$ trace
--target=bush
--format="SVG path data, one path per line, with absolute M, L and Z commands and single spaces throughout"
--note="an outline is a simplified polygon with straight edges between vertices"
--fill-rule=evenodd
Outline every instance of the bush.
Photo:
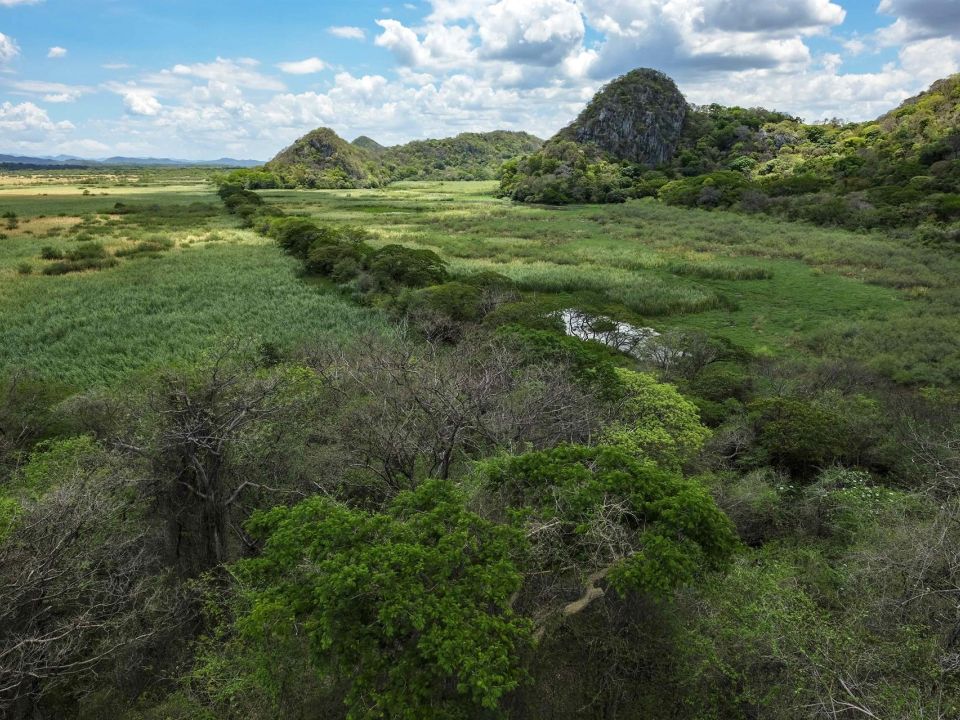
M 739 201 L 744 191 L 751 187 L 751 183 L 741 173 L 733 171 L 719 171 L 713 173 L 670 182 L 660 188 L 659 196 L 662 201 L 671 205 L 715 207 L 728 207 Z
M 445 282 L 448 276 L 445 263 L 434 251 L 423 249 L 414 249 L 392 243 L 381 248 L 371 255 L 366 268 L 383 290 L 395 285 L 417 288 Z
M 22 262 L 17 265 L 17 273 L 21 275 L 31 275 L 33 271 L 33 267 L 30 263 Z
M 59 260 L 64 258 L 64 254 L 61 249 L 51 246 L 46 246 L 41 249 L 40 257 L 45 260 Z
M 157 237 L 141 241 L 137 243 L 132 247 L 116 250 L 114 254 L 117 257 L 135 257 L 147 255 L 154 255 L 174 248 L 174 241 L 169 238 Z
M 104 258 L 88 258 L 76 260 L 69 260 L 59 261 L 47 266 L 42 270 L 43 274 L 52 276 L 84 271 L 89 270 L 100 270 L 116 266 L 118 262 L 114 257 L 106 257 Z
M 66 253 L 65 255 L 66 259 L 75 262 L 91 260 L 99 260 L 107 258 L 108 254 L 102 244 L 90 242 L 84 242 Z
M 317 241 L 337 242 L 336 232 L 327 227 L 321 227 L 309 220 L 302 218 L 283 218 L 273 223 L 270 228 L 270 233 L 287 253 L 301 260 L 307 260 L 311 248 Z

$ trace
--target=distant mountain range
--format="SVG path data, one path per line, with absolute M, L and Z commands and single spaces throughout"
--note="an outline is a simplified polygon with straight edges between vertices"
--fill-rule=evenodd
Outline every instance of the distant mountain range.
M 0 154 L 0 164 L 51 167 L 142 167 L 146 166 L 167 167 L 233 167 L 242 168 L 263 165 L 262 161 L 246 159 L 222 158 L 214 160 L 196 161 L 165 158 L 141 158 L 117 156 L 100 159 L 88 159 L 65 155 L 36 157 Z

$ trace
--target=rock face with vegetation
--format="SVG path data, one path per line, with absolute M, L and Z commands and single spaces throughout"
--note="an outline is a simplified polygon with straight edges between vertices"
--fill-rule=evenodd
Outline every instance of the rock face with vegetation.
M 572 124 L 560 132 L 539 151 L 505 164 L 501 176 L 501 194 L 518 201 L 551 204 L 622 202 L 630 198 L 655 197 L 668 204 L 707 209 L 726 208 L 852 229 L 915 228 L 926 242 L 956 244 L 960 234 L 960 74 L 935 82 L 929 89 L 873 121 L 850 124 L 837 119 L 809 123 L 785 113 L 759 108 L 727 107 L 718 104 L 688 106 L 671 80 L 656 71 L 636 70 L 607 85 Z
M 612 81 L 597 94 L 573 123 L 559 132 L 555 138 L 594 146 L 616 160 L 622 160 L 650 167 L 662 165 L 672 159 L 678 145 L 688 111 L 688 104 L 672 79 L 660 72 L 650 69 L 636 69 Z
M 378 179 L 370 166 L 370 158 L 367 152 L 345 141 L 329 128 L 319 128 L 302 137 L 281 152 L 265 166 L 266 170 L 281 176 L 286 183 L 304 187 L 334 188 L 339 187 L 365 187 L 375 184 Z

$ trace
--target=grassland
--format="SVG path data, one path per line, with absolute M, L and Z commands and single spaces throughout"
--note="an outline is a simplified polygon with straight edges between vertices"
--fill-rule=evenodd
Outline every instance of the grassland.
M 536 293 L 546 307 L 577 306 L 657 328 L 691 328 L 726 338 L 759 354 L 801 352 L 858 358 L 900 381 L 917 384 L 945 384 L 960 381 L 960 324 L 956 320 L 960 297 L 953 283 L 960 265 L 953 255 L 915 244 L 910 237 L 857 233 L 730 213 L 672 208 L 648 199 L 617 206 L 545 207 L 520 206 L 493 197 L 494 183 L 399 183 L 385 190 L 319 191 L 269 191 L 263 194 L 288 212 L 301 213 L 326 221 L 361 224 L 377 233 L 380 243 L 395 242 L 434 249 L 447 259 L 456 273 L 492 268 L 518 281 L 523 288 Z
M 517 205 L 493 197 L 494 183 L 400 183 L 382 190 L 263 191 L 268 203 L 324 221 L 362 225 L 374 233 L 378 244 L 397 242 L 439 251 L 456 274 L 491 268 L 512 278 L 546 309 L 574 306 L 660 329 L 689 328 L 724 337 L 758 354 L 807 353 L 860 358 L 898 380 L 916 384 L 943 384 L 960 380 L 960 293 L 950 281 L 960 270 L 957 259 L 902 238 L 830 230 L 734 214 L 669 208 L 653 201 L 634 201 L 621 206 L 549 208 Z M 19 223 L 0 240 L 0 365 L 21 364 L 72 385 L 116 381 L 139 369 L 192 359 L 225 337 L 249 336 L 287 346 L 329 333 L 351 334 L 382 322 L 377 314 L 297 278 L 295 263 L 223 212 L 210 184 L 200 175 L 152 172 L 148 181 L 133 175 L 91 177 L 66 175 L 55 185 L 46 174 L 26 183 L 21 175 L 0 180 L 0 213 L 14 211 Z M 43 247 L 68 249 L 93 241 L 121 259 L 115 268 L 51 277 L 44 275 Z
M 350 334 L 380 325 L 380 317 L 335 295 L 319 291 L 298 279 L 295 262 L 281 254 L 271 243 L 250 232 L 234 228 L 208 182 L 200 182 L 132 187 L 111 184 L 103 178 L 106 194 L 83 195 L 83 187 L 71 183 L 54 186 L 11 183 L 0 187 L 0 212 L 15 212 L 18 227 L 0 230 L 5 236 L 0 242 L 0 367 L 23 367 L 49 380 L 73 388 L 116 382 L 152 368 L 193 361 L 218 344 L 242 339 L 290 348 L 321 335 Z M 92 244 L 102 245 L 108 254 L 121 256 L 115 268 L 51 276 L 42 274 L 53 262 L 41 259 L 44 247 L 66 252 Z M 127 214 L 111 214 L 117 202 L 126 207 Z

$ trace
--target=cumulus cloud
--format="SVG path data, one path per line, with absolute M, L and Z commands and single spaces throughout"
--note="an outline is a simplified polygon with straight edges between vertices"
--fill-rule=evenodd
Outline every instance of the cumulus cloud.
M 0 136 L 7 148 L 27 148 L 34 147 L 60 137 L 66 132 L 71 130 L 75 127 L 68 121 L 57 122 L 52 120 L 45 110 L 30 102 L 15 104 L 8 101 L 0 104 Z
M 752 0 L 709 0 L 702 4 L 702 14 L 699 20 L 700 27 L 733 32 L 820 32 L 828 27 L 842 24 L 847 13 L 840 5 L 828 0 L 792 0 L 788 2 L 756 2 Z
M 243 58 L 234 60 L 217 57 L 213 63 L 177 64 L 173 68 L 161 71 L 160 82 L 165 82 L 173 78 L 197 78 L 209 81 L 224 83 L 243 88 L 271 91 L 281 91 L 286 88 L 281 81 L 261 73 L 256 69 L 260 62 L 251 58 Z
M 332 26 L 327 29 L 330 34 L 340 38 L 347 39 L 361 40 L 365 39 L 365 31 L 361 28 L 353 26 Z
M 511 0 L 502 0 L 496 4 L 483 8 L 477 15 L 481 52 L 485 57 L 539 65 L 553 65 L 563 60 L 581 46 L 586 31 L 581 14 L 576 4 L 567 0 L 529 0 L 519 4 Z
M 47 57 L 51 59 L 57 59 L 66 57 L 68 53 L 67 49 L 59 46 L 55 46 L 48 49 Z
M 10 62 L 17 57 L 20 53 L 19 47 L 14 39 L 0 32 L 0 66 Z
M 153 117 L 159 115 L 163 107 L 157 98 L 155 90 L 130 84 L 108 83 L 105 87 L 120 96 L 127 111 L 135 115 Z
M 289 74 L 301 75 L 317 73 L 322 71 L 328 66 L 322 60 L 316 57 L 312 57 L 303 60 L 278 63 L 277 67 L 282 71 Z
M 881 30 L 878 35 L 885 44 L 894 45 L 914 40 L 920 40 L 960 33 L 960 4 L 954 0 L 881 0 L 877 13 L 896 17 L 894 24 Z

